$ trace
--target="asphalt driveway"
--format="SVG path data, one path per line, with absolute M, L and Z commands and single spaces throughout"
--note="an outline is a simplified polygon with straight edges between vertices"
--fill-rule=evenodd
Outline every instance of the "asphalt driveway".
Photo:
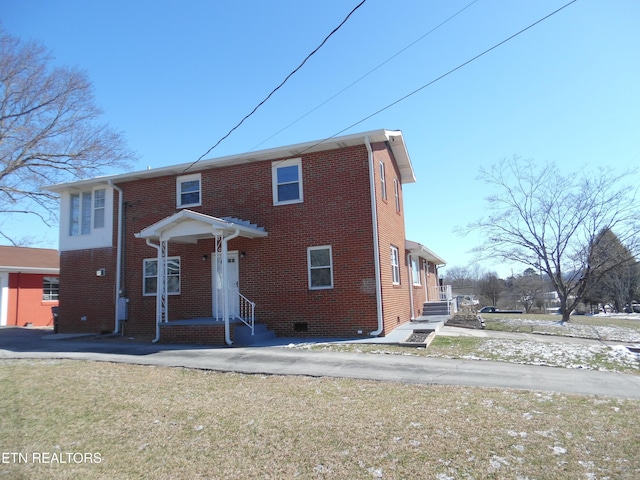
M 51 339 L 51 332 L 35 329 L 4 327 L 0 329 L 0 359 L 36 358 L 41 359 L 73 359 L 174 367 L 181 367 L 252 374 L 267 374 L 339 377 L 421 384 L 452 385 L 520 389 L 640 399 L 640 376 L 608 372 L 512 364 L 488 361 L 443 359 L 405 356 L 313 351 L 277 347 L 233 347 L 209 348 L 193 346 L 159 345 L 136 343 L 93 341 L 89 339 Z

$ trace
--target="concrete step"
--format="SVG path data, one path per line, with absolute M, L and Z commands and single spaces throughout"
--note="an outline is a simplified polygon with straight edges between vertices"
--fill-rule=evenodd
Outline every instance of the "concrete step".
M 269 330 L 265 324 L 254 323 L 254 335 L 251 335 L 251 328 L 243 324 L 239 325 L 234 328 L 234 336 L 233 341 L 234 345 L 240 345 L 245 346 L 254 345 L 267 342 L 275 339 L 276 335 L 274 331 Z
M 423 305 L 422 316 L 443 315 L 449 315 L 449 307 L 447 301 L 442 301 L 440 302 L 425 302 Z

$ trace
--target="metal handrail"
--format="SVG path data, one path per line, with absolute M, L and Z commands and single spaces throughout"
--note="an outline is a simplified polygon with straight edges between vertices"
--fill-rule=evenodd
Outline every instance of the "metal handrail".
M 251 301 L 242 294 L 238 292 L 239 302 L 239 312 L 236 316 L 246 325 L 251 328 L 251 335 L 254 335 L 255 311 L 255 303 Z

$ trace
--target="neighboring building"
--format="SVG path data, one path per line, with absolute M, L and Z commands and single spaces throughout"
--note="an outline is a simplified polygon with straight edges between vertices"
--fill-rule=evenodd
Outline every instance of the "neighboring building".
M 0 326 L 53 326 L 52 307 L 58 306 L 59 282 L 59 256 L 57 250 L 7 246 L 0 246 Z
M 166 342 L 231 343 L 238 328 L 235 319 L 265 324 L 279 336 L 323 336 L 344 337 L 384 335 L 397 326 L 421 315 L 424 302 L 443 298 L 436 269 L 445 262 L 422 245 L 406 241 L 402 186 L 416 181 L 401 131 L 376 131 L 133 173 L 96 178 L 48 187 L 61 195 L 61 279 L 60 332 L 118 332 L 123 327 L 127 335 L 147 336 Z

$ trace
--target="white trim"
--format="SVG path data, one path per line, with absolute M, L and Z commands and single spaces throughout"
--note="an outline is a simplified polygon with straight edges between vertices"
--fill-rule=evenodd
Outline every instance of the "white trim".
M 390 248 L 390 260 L 392 272 L 392 285 L 401 285 L 400 268 L 400 261 L 399 248 L 395 246 L 391 245 Z
M 381 198 L 386 201 L 387 199 L 386 178 L 385 165 L 384 161 L 380 161 L 379 164 L 380 183 L 381 187 Z
M 399 187 L 399 182 L 397 178 L 394 178 L 394 195 L 396 210 L 397 214 L 401 212 L 400 196 Z
M 272 162 L 272 184 L 273 204 L 274 206 L 281 205 L 285 205 L 299 203 L 303 203 L 303 190 L 302 167 L 302 158 L 295 158 L 286 160 Z M 298 177 L 297 182 L 284 182 L 281 184 L 292 184 L 297 183 L 299 196 L 295 199 L 279 201 L 278 186 L 281 185 L 278 181 L 277 175 L 278 169 L 285 167 L 290 167 L 292 166 L 297 166 Z
M 202 179 L 200 173 L 195 173 L 197 174 L 184 175 L 176 177 L 176 208 L 185 208 L 202 205 Z M 182 195 L 182 184 L 186 182 L 197 181 L 198 181 L 198 202 L 187 203 L 183 204 L 181 203 Z M 191 191 L 186 193 L 192 193 Z
M 9 295 L 9 272 L 0 272 L 0 326 L 6 326 L 7 324 L 8 307 Z
M 308 247 L 307 250 L 308 284 L 309 290 L 319 290 L 330 289 L 334 288 L 333 273 L 332 249 L 331 245 L 326 245 L 322 246 L 318 246 Z M 324 269 L 329 268 L 330 276 L 330 285 L 314 286 L 312 284 L 312 276 L 311 274 L 313 269 L 320 269 L 320 268 Z M 312 267 L 311 262 L 311 252 L 317 250 L 329 250 L 329 265 L 324 265 L 316 267 Z
M 382 293 L 380 250 L 378 234 L 377 204 L 377 200 L 375 188 L 375 174 L 374 157 L 369 136 L 365 136 L 365 143 L 368 154 L 369 180 L 370 186 L 370 196 L 371 214 L 373 237 L 374 261 L 376 292 L 376 305 L 377 329 L 368 333 L 372 336 L 377 336 L 381 334 L 384 328 Z

